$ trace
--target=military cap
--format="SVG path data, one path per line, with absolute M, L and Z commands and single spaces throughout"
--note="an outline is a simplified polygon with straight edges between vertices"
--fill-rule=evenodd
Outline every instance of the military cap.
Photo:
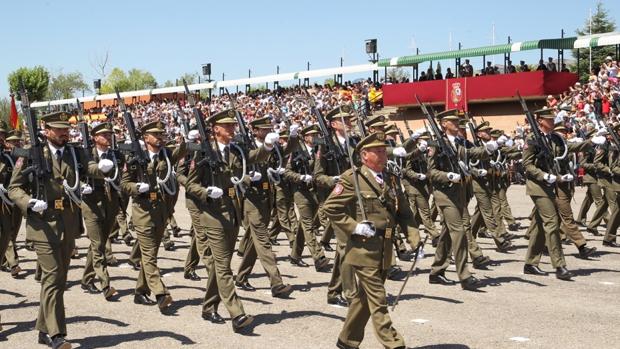
M 177 141 L 173 139 L 171 140 L 170 140 L 165 143 L 165 147 L 170 149 L 171 150 L 172 150 L 178 146 Z
M 22 140 L 22 132 L 18 130 L 12 130 L 8 132 L 8 137 L 5 139 L 8 141 L 18 140 Z
M 306 135 L 316 134 L 320 132 L 318 126 L 313 124 L 304 128 L 301 130 L 301 134 L 305 136 Z
M 463 119 L 460 119 L 459 122 L 459 128 L 461 129 L 465 129 L 467 128 L 467 124 L 468 124 L 467 120 Z
M 446 111 L 445 111 L 435 115 L 438 120 L 460 120 L 460 117 L 458 109 L 451 109 Z
M 544 109 L 540 109 L 533 112 L 537 117 L 548 119 L 555 119 L 555 114 L 553 109 L 549 108 L 542 108 Z
M 285 130 L 280 131 L 279 134 L 281 138 L 289 139 L 288 138 L 290 137 L 290 133 L 289 130 L 283 129 Z
M 385 116 L 383 115 L 377 115 L 368 120 L 365 124 L 366 127 L 385 127 L 386 125 L 385 120 Z
M 113 129 L 115 132 L 122 132 L 122 129 L 120 127 L 116 126 L 114 126 Z
M 597 131 L 596 129 L 592 129 L 588 131 L 585 134 L 585 138 L 589 138 L 593 136 Z
M 209 118 L 209 122 L 213 124 L 235 124 L 237 123 L 236 118 L 236 114 L 234 110 L 233 109 L 229 109 L 217 113 L 213 115 Z
M 501 137 L 504 133 L 503 130 L 498 129 L 494 129 L 489 132 L 492 137 L 497 138 Z
M 261 118 L 255 119 L 250 122 L 250 126 L 254 128 L 267 128 L 271 129 L 273 126 L 270 117 L 263 117 Z
M 325 118 L 329 121 L 331 121 L 335 119 L 340 119 L 341 117 L 348 118 L 352 118 L 351 109 L 351 107 L 347 105 L 341 105 L 329 111 L 325 116 Z
M 399 131 L 396 125 L 392 124 L 386 127 L 384 132 L 386 135 L 393 134 L 395 134 L 394 135 L 399 133 Z
M 476 132 L 481 132 L 488 131 L 492 130 L 492 127 L 490 127 L 490 123 L 487 121 L 483 121 L 481 124 L 477 125 L 477 126 L 475 129 Z
M 360 140 L 357 145 L 356 148 L 357 151 L 360 152 L 365 149 L 376 147 L 385 147 L 387 146 L 385 142 L 386 138 L 384 132 L 378 131 L 367 136 Z
M 618 123 L 613 126 L 613 130 L 617 132 L 618 131 L 620 130 L 620 123 Z
M 554 131 L 557 132 L 567 132 L 567 130 L 564 124 L 565 123 L 558 123 L 554 125 Z
M 91 133 L 92 135 L 96 135 L 106 133 L 113 133 L 114 131 L 112 125 L 109 123 L 102 123 L 92 128 Z
M 6 122 L 1 120 L 0 121 L 0 133 L 4 133 L 8 132 L 8 126 Z
M 141 129 L 142 134 L 151 133 L 161 133 L 165 132 L 165 125 L 160 121 L 154 121 L 144 125 Z
M 45 122 L 46 127 L 61 128 L 70 128 L 69 115 L 62 111 L 58 111 L 60 112 L 55 112 L 44 115 L 40 119 Z

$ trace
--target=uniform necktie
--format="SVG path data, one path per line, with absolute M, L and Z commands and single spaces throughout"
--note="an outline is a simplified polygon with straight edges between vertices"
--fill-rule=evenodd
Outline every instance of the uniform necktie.
M 230 154 L 230 150 L 229 146 L 225 146 L 224 149 L 223 154 L 224 152 L 224 160 L 227 164 L 229 161 Z
M 62 155 L 62 153 L 60 149 L 57 149 L 55 154 L 56 156 L 56 160 L 60 162 Z
M 381 173 L 377 173 L 375 176 L 376 181 L 382 186 L 384 182 L 383 179 L 383 177 Z

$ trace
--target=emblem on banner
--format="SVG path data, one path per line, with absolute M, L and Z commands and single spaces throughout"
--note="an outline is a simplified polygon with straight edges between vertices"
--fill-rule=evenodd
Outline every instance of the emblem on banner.
M 461 83 L 459 82 L 454 82 L 453 84 L 452 82 L 451 94 L 450 92 L 452 102 L 453 104 L 457 104 L 461 101 L 463 96 L 462 95 Z

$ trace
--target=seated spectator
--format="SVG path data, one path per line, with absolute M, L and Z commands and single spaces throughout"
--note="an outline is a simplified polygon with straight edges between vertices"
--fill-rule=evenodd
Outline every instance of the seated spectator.
M 506 63 L 508 63 L 507 68 L 507 73 L 512 74 L 512 73 L 516 73 L 516 67 L 513 65 L 511 60 L 510 60 Z
M 451 68 L 447 68 L 446 74 L 445 78 L 448 79 L 454 78 L 454 74 L 452 73 Z
M 530 70 L 529 66 L 526 63 L 525 65 L 525 61 L 520 61 L 519 71 L 524 72 L 529 72 Z
M 548 71 L 547 67 L 544 62 L 544 60 L 540 59 L 539 62 L 539 64 L 536 70 L 539 71 Z

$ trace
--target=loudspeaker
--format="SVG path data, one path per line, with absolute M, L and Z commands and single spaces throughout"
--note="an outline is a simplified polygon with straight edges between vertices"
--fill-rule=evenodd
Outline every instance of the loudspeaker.
M 377 53 L 377 40 L 375 39 L 370 39 L 372 40 L 367 40 L 365 44 L 367 54 L 372 54 Z
M 101 87 L 101 79 L 98 79 L 94 80 L 94 89 L 100 89 Z
M 202 71 L 204 76 L 212 75 L 211 74 L 211 63 L 209 63 L 207 64 L 202 66 Z

